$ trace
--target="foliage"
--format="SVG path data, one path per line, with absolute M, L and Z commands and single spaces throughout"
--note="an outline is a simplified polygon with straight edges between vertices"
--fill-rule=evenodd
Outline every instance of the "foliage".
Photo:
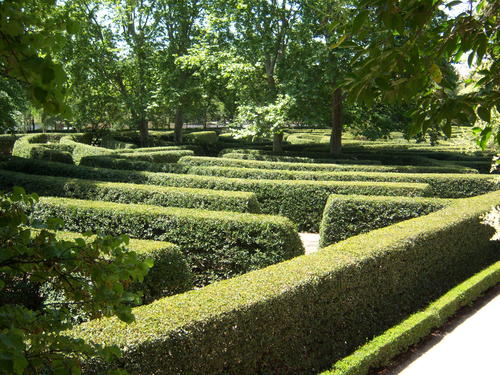
M 480 145 L 484 148 L 494 132 L 491 122 L 491 111 L 499 106 L 499 56 L 498 45 L 500 33 L 497 26 L 500 4 L 493 0 L 482 0 L 475 3 L 471 1 L 469 9 L 457 12 L 456 16 L 445 17 L 441 9 L 456 10 L 463 2 L 442 0 L 436 1 L 417 0 L 405 1 L 381 0 L 360 0 L 357 5 L 358 12 L 345 33 L 359 37 L 367 36 L 373 22 L 384 25 L 379 32 L 370 36 L 368 44 L 347 42 L 356 52 L 353 75 L 345 79 L 344 85 L 349 91 L 349 96 L 353 101 L 370 103 L 379 96 L 385 102 L 393 102 L 397 100 L 416 101 L 420 106 L 411 114 L 414 122 L 412 132 L 426 131 L 437 124 L 449 138 L 452 124 L 470 124 L 482 119 L 488 124 L 479 130 Z M 476 77 L 468 82 L 472 87 L 457 93 L 453 84 L 443 72 L 443 63 L 458 63 L 466 55 L 469 67 L 477 67 Z M 500 138 L 496 132 L 496 142 L 500 144 Z
M 197 285 L 203 285 L 216 280 L 230 277 L 286 260 L 303 253 L 303 248 L 294 224 L 282 217 L 244 213 L 217 211 L 171 207 L 165 207 L 80 200 L 65 198 L 41 198 L 32 213 L 32 220 L 44 219 L 56 214 L 64 221 L 64 229 L 81 232 L 92 231 L 104 233 L 125 234 L 135 238 L 174 242 L 180 246 L 195 276 Z
M 400 323 L 384 332 L 367 343 L 348 356 L 335 363 L 331 369 L 321 373 L 320 375 L 367 375 L 371 369 L 380 368 L 389 364 L 391 360 L 399 354 L 405 353 L 411 346 L 417 344 L 435 329 L 442 326 L 447 320 L 463 307 L 470 305 L 485 292 L 500 282 L 500 263 L 497 262 L 456 286 L 438 299 L 434 301 L 423 310 L 412 315 Z
M 450 205 L 452 201 L 435 198 L 422 198 L 362 196 L 350 195 L 331 195 L 326 204 L 320 228 L 320 246 L 325 247 L 353 236 L 390 225 L 419 216 L 425 215 Z
M 296 374 L 315 373 L 348 354 L 375 335 L 379 334 L 426 305 L 460 282 L 498 259 L 498 247 L 490 239 L 493 229 L 479 223 L 479 217 L 490 208 L 491 203 L 500 201 L 500 192 L 464 199 L 441 211 L 354 237 L 320 251 L 183 294 L 162 299 L 150 305 L 135 310 L 140 319 L 130 327 L 125 328 L 115 320 L 109 319 L 86 323 L 72 331 L 72 336 L 117 345 L 125 349 L 124 358 L 118 362 L 134 374 L 182 374 L 202 372 L 206 374 L 254 374 L 265 369 L 265 373 L 276 373 L 286 368 L 287 372 Z M 90 373 L 99 373 L 99 362 L 88 363 Z
M 1 223 L 0 296 L 15 295 L 13 302 L 0 305 L 0 343 L 2 355 L 2 369 L 13 374 L 22 374 L 26 371 L 38 372 L 43 371 L 77 373 L 80 366 L 80 357 L 101 356 L 108 360 L 118 355 L 119 351 L 115 348 L 89 344 L 66 336 L 63 332 L 71 327 L 70 306 L 77 305 L 90 317 L 117 315 L 123 321 L 131 323 L 134 319 L 130 304 L 138 301 L 140 295 L 127 290 L 127 285 L 133 282 L 142 281 L 151 265 L 150 261 L 140 261 L 136 253 L 126 250 L 127 238 L 96 237 L 93 241 L 87 242 L 81 238 L 68 241 L 56 239 L 54 233 L 48 230 L 42 230 L 33 236 L 27 225 L 28 219 L 23 207 L 35 204 L 38 199 L 36 195 L 26 195 L 22 189 L 16 188 L 13 193 L 0 195 Z M 37 308 L 17 303 L 16 298 L 22 298 L 20 287 L 28 281 L 38 286 L 48 284 L 66 297 L 67 302 L 43 304 Z M 46 218 L 49 229 L 61 224 L 61 220 Z

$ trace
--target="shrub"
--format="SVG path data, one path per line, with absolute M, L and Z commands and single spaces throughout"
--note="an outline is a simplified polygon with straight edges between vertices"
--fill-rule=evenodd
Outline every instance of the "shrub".
M 71 149 L 62 145 L 58 145 L 59 139 L 65 134 L 53 133 L 48 134 L 46 133 L 38 133 L 34 134 L 28 134 L 16 140 L 11 155 L 26 158 L 45 160 L 49 160 L 72 163 L 71 153 Z
M 134 161 L 145 161 L 155 163 L 176 163 L 181 157 L 186 156 L 194 155 L 194 152 L 191 150 L 169 150 L 165 151 L 143 152 L 120 153 L 118 157 L 123 158 Z M 111 157 L 116 157 L 116 155 L 111 155 Z
M 142 283 L 132 286 L 132 290 L 143 291 L 142 303 L 149 303 L 161 297 L 173 295 L 187 291 L 193 288 L 193 275 L 188 265 L 184 256 L 177 245 L 168 242 L 134 239 L 130 239 L 127 248 L 136 253 L 141 261 L 148 259 L 152 260 L 154 263 L 152 268 L 150 268 Z M 77 238 L 83 238 L 80 233 L 57 231 L 56 236 L 57 240 L 73 241 Z
M 101 156 L 88 156 L 81 159 L 80 165 L 103 168 L 118 169 L 130 170 L 147 171 L 156 172 L 179 173 L 187 173 L 188 167 L 174 163 L 152 163 L 148 161 L 136 160 L 129 158 L 122 158 L 118 156 L 99 155 Z
M 199 132 L 194 132 L 184 135 L 184 140 L 188 143 L 190 143 L 202 145 L 211 145 L 216 144 L 218 140 L 218 136 L 216 132 L 214 131 L 201 131 Z
M 219 211 L 212 211 L 192 209 L 90 201 L 62 198 L 41 198 L 32 213 L 32 220 L 42 220 L 55 215 L 64 221 L 66 230 L 81 232 L 96 231 L 104 233 L 125 234 L 135 238 L 170 241 L 180 245 L 192 270 L 196 276 L 196 281 L 198 285 L 217 279 L 230 277 L 285 260 L 304 253 L 295 225 L 283 217 Z
M 30 192 L 34 192 L 40 195 L 54 196 L 124 203 L 140 203 L 163 206 L 206 209 L 210 210 L 225 211 L 250 212 L 259 213 L 259 206 L 255 194 L 247 192 L 223 191 L 216 191 L 205 189 L 183 188 L 108 182 L 103 182 L 71 178 L 34 175 L 0 170 L 0 188 L 10 188 L 16 186 L 21 186 Z
M 106 148 L 93 146 L 80 142 L 79 143 L 80 137 L 78 136 L 72 135 L 70 136 L 65 136 L 60 139 L 60 144 L 66 145 L 72 147 L 73 150 L 72 153 L 73 160 L 75 164 L 80 164 L 81 159 L 87 156 L 100 155 L 111 155 L 114 151 Z
M 468 197 L 483 194 L 500 188 L 499 179 L 491 175 L 467 174 L 455 174 L 447 173 L 443 174 L 431 173 L 392 173 L 344 171 L 338 172 L 271 170 L 248 168 L 244 168 L 200 166 L 201 167 L 190 167 L 188 170 L 190 174 L 194 174 L 202 176 L 211 176 L 233 178 L 285 180 L 304 180 L 327 181 L 367 181 L 390 182 L 403 182 L 426 183 L 430 185 L 429 195 L 444 198 L 455 198 Z
M 323 217 L 320 228 L 320 246 L 325 247 L 333 243 L 338 242 L 355 235 L 366 232 L 412 218 L 428 214 L 435 211 L 443 208 L 452 203 L 451 200 L 447 200 L 435 198 L 368 196 L 344 195 L 331 195 L 328 200 L 324 210 Z
M 129 150 L 134 149 L 138 146 L 132 143 L 123 142 L 117 139 L 110 135 L 102 137 L 101 146 L 105 148 L 116 150 Z
M 332 369 L 321 373 L 321 375 L 367 375 L 371 368 L 377 368 L 387 365 L 393 357 L 405 352 L 412 345 L 416 344 L 434 329 L 442 325 L 462 307 L 469 305 L 486 291 L 500 282 L 500 262 L 497 262 L 455 287 L 421 311 L 416 313 L 359 348 L 355 352 L 335 363 Z
M 192 166 L 210 166 L 233 167 L 242 167 L 260 169 L 302 170 L 305 171 L 354 171 L 377 172 L 423 173 L 449 173 L 456 172 L 461 173 L 465 171 L 469 173 L 477 173 L 477 170 L 470 169 L 459 167 L 416 166 L 396 166 L 341 164 L 302 163 L 272 162 L 253 160 L 246 160 L 210 157 L 186 156 L 179 160 L 180 163 Z
M 255 160 L 273 162 L 301 163 L 326 163 L 349 164 L 364 164 L 373 165 L 380 164 L 380 162 L 375 160 L 364 160 L 342 159 L 316 159 L 309 157 L 288 156 L 284 155 L 275 155 L 247 153 L 241 153 L 229 153 L 223 154 L 223 158 L 234 159 Z
M 381 333 L 442 294 L 461 281 L 498 259 L 498 245 L 489 240 L 494 230 L 480 223 L 480 218 L 492 205 L 500 203 L 500 191 L 486 195 L 461 200 L 449 207 L 431 214 L 357 236 L 328 247 L 317 253 L 300 257 L 193 291 L 161 299 L 149 305 L 133 309 L 137 321 L 128 327 L 113 319 L 104 319 L 83 324 L 71 331 L 70 336 L 101 343 L 117 345 L 124 350 L 120 363 L 132 374 L 244 374 L 267 373 L 310 374 L 325 368 L 366 342 L 367 338 Z M 100 363 L 87 361 L 87 372 L 102 373 Z
M 24 135 L 25 134 L 0 134 L 0 154 L 8 155 L 11 154 L 13 147 L 15 143 L 20 137 Z
M 202 176 L 117 170 L 64 165 L 64 164 L 47 162 L 27 163 L 20 159 L 13 159 L 0 164 L 0 168 L 30 173 L 42 173 L 48 175 L 63 176 L 106 181 L 123 181 L 140 184 L 180 187 L 205 188 L 206 189 L 254 192 L 260 205 L 261 212 L 268 214 L 276 214 L 285 216 L 296 222 L 301 230 L 318 231 L 324 207 L 330 194 L 350 194 L 373 195 L 406 196 L 419 196 L 428 195 L 428 184 L 411 183 L 369 182 L 305 181 L 252 180 Z
M 125 153 L 141 153 L 146 152 L 146 153 L 162 151 L 166 151 L 187 150 L 192 150 L 194 151 L 198 149 L 198 147 L 193 145 L 179 145 L 175 146 L 169 146 L 147 147 L 128 150 L 121 150 L 117 151 L 118 154 Z

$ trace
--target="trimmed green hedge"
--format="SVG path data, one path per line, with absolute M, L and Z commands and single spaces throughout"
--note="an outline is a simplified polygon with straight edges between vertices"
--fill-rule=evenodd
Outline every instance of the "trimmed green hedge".
M 331 195 L 326 203 L 320 228 L 320 247 L 325 247 L 329 245 L 343 240 L 352 236 L 394 224 L 395 223 L 428 214 L 435 211 L 443 208 L 451 204 L 452 200 L 447 200 L 435 198 L 370 196 L 342 195 Z
M 211 145 L 216 144 L 218 140 L 218 136 L 216 132 L 214 131 L 201 131 L 197 132 L 194 132 L 186 134 L 183 137 L 184 141 L 188 143 L 190 143 L 202 145 Z
M 354 171 L 377 172 L 423 173 L 477 173 L 477 171 L 469 168 L 461 167 L 413 166 L 392 166 L 372 165 L 338 164 L 304 163 L 270 162 L 254 160 L 247 160 L 211 157 L 187 156 L 179 160 L 180 163 L 192 166 L 209 166 L 232 167 L 266 169 L 274 169 L 304 171 Z
M 46 176 L 27 174 L 2 170 L 0 168 L 0 188 L 11 188 L 15 186 L 21 186 L 30 192 L 34 192 L 40 195 L 74 198 L 122 203 L 130 203 L 149 204 L 158 206 L 192 208 L 220 211 L 228 211 L 258 213 L 260 209 L 255 194 L 249 192 L 219 191 L 204 189 L 143 185 L 123 183 L 107 182 L 61 177 Z
M 455 287 L 421 311 L 416 313 L 372 340 L 358 349 L 352 354 L 335 363 L 331 369 L 320 374 L 325 375 L 367 375 L 371 368 L 378 368 L 389 364 L 392 359 L 398 355 L 405 352 L 409 347 L 418 343 L 436 328 L 441 326 L 461 308 L 469 305 L 489 289 L 500 283 L 500 262 L 497 262 Z
M 137 160 L 133 160 L 130 158 L 123 158 L 116 156 L 111 157 L 106 155 L 100 156 L 88 156 L 81 159 L 80 165 L 94 167 L 116 169 L 144 171 L 174 173 L 187 173 L 188 169 L 187 167 L 176 163 L 152 163 L 147 161 Z
M 191 150 L 168 150 L 166 151 L 140 152 L 121 153 L 117 155 L 116 154 L 110 155 L 113 157 L 126 158 L 127 160 L 138 161 L 145 161 L 155 163 L 176 163 L 181 157 L 193 155 L 195 153 Z M 84 163 L 84 159 L 82 159 L 82 164 Z
M 193 275 L 188 265 L 184 256 L 177 245 L 168 242 L 134 239 L 130 239 L 127 248 L 131 251 L 137 253 L 140 258 L 153 260 L 154 264 L 144 279 L 143 283 L 132 286 L 134 289 L 144 291 L 143 303 L 149 303 L 161 297 L 173 295 L 187 291 L 193 288 Z M 72 241 L 77 238 L 83 238 L 80 233 L 57 231 L 56 238 L 60 240 Z
M 114 151 L 106 148 L 93 146 L 83 143 L 79 141 L 81 137 L 76 135 L 68 135 L 70 136 L 65 136 L 60 139 L 60 144 L 66 145 L 72 147 L 72 154 L 73 160 L 75 164 L 80 164 L 81 159 L 87 156 L 100 155 L 112 155 Z
M 325 163 L 348 164 L 357 164 L 377 165 L 381 164 L 380 161 L 374 160 L 365 160 L 343 159 L 325 159 L 319 158 L 319 159 L 308 157 L 289 156 L 283 155 L 270 155 L 263 153 L 236 153 L 226 153 L 221 156 L 224 158 L 233 159 L 254 160 L 276 162 L 299 163 Z
M 17 139 L 13 146 L 12 155 L 24 158 L 32 159 L 45 160 L 71 164 L 73 163 L 71 152 L 72 150 L 70 146 L 58 144 L 59 140 L 65 134 L 53 133 L 38 133 L 34 134 L 29 134 Z
M 194 150 L 198 148 L 197 147 L 192 145 L 179 145 L 175 146 L 167 146 L 149 147 L 139 148 L 128 150 L 121 150 L 117 151 L 118 154 L 125 153 L 142 153 L 146 152 L 146 153 L 162 151 L 166 151 L 187 150 L 191 150 L 196 151 Z
M 299 225 L 300 230 L 318 231 L 324 207 L 330 194 L 350 194 L 400 196 L 421 196 L 428 195 L 429 186 L 425 184 L 382 182 L 365 182 L 307 181 L 255 180 L 212 177 L 189 175 L 116 170 L 110 169 L 71 166 L 58 163 L 43 162 L 27 163 L 20 159 L 13 159 L 0 164 L 0 168 L 5 169 L 30 173 L 72 177 L 96 180 L 115 181 L 123 181 L 139 184 L 200 188 L 218 190 L 241 191 L 254 192 L 260 205 L 261 212 L 268 214 L 276 214 L 288 217 Z
M 125 150 L 129 151 L 138 147 L 133 143 L 124 142 L 119 140 L 115 138 L 111 135 L 107 135 L 109 136 L 104 136 L 101 141 L 101 147 L 107 148 L 109 149 L 125 151 Z
M 234 178 L 259 179 L 304 180 L 327 181 L 367 181 L 390 182 L 403 182 L 426 183 L 430 185 L 429 195 L 444 198 L 457 198 L 468 197 L 483 194 L 500 188 L 500 181 L 497 176 L 490 175 L 468 174 L 456 174 L 446 173 L 442 174 L 432 173 L 391 173 L 369 172 L 357 172 L 347 171 L 337 172 L 273 170 L 246 168 L 220 167 L 209 166 L 201 167 L 189 167 L 189 173 L 198 175 Z
M 119 361 L 131 374 L 244 374 L 267 373 L 309 374 L 325 369 L 334 361 L 347 355 L 369 338 L 381 333 L 442 294 L 458 283 L 499 258 L 498 245 L 492 242 L 493 228 L 480 223 L 480 217 L 495 204 L 500 204 L 500 191 L 483 196 L 464 199 L 443 210 L 354 237 L 310 255 L 300 257 L 196 290 L 159 300 L 149 305 L 135 308 L 136 321 L 128 326 L 114 318 L 103 319 L 86 323 L 72 330 L 69 334 L 91 341 L 121 347 L 124 355 Z M 103 373 L 99 363 L 87 362 L 87 373 Z
M 300 239 L 294 225 L 287 219 L 283 217 L 221 211 L 212 211 L 192 209 L 91 201 L 63 198 L 41 198 L 30 215 L 33 221 L 40 220 L 44 221 L 49 217 L 56 216 L 64 220 L 66 230 L 81 232 L 95 231 L 107 234 L 125 234 L 135 238 L 169 241 L 179 244 L 196 276 L 197 286 L 211 281 L 240 274 L 291 258 L 304 253 Z
M 25 135 L 26 134 L 0 134 L 0 154 L 8 155 L 12 153 L 12 150 L 16 141 L 21 137 Z

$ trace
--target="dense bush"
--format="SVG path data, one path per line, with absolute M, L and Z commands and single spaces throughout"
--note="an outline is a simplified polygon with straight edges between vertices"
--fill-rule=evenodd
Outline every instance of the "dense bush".
M 211 145 L 216 144 L 218 140 L 218 136 L 216 132 L 214 131 L 201 131 L 199 132 L 194 132 L 186 134 L 183 138 L 185 142 L 190 143 L 202 145 Z
M 149 270 L 142 283 L 131 286 L 132 289 L 143 292 L 142 303 L 149 303 L 158 298 L 177 294 L 192 289 L 193 285 L 193 275 L 188 265 L 184 256 L 177 245 L 168 242 L 134 239 L 130 239 L 127 248 L 137 254 L 141 260 L 151 259 L 154 264 Z M 77 238 L 82 238 L 81 234 L 72 232 L 56 231 L 56 237 L 58 240 L 73 241 Z
M 80 142 L 81 136 L 69 135 L 61 138 L 59 143 L 65 145 L 72 147 L 73 150 L 72 153 L 73 160 L 75 164 L 80 164 L 81 159 L 87 156 L 100 155 L 111 155 L 114 151 L 106 148 L 93 146 Z
M 98 156 L 88 156 L 81 158 L 80 165 L 103 168 L 117 169 L 132 170 L 158 172 L 177 173 L 187 173 L 188 167 L 175 163 L 152 163 L 147 161 L 135 160 L 132 158 L 123 158 L 118 155 L 116 156 L 100 155 Z
M 30 173 L 42 173 L 48 175 L 63 176 L 106 181 L 123 181 L 139 184 L 200 188 L 220 190 L 255 192 L 260 205 L 261 212 L 268 214 L 277 214 L 285 216 L 296 222 L 301 230 L 318 231 L 324 207 L 330 194 L 351 194 L 374 195 L 403 196 L 419 196 L 428 195 L 429 186 L 425 184 L 380 182 L 359 182 L 315 181 L 289 181 L 234 179 L 229 178 L 131 171 L 126 171 L 65 165 L 60 163 L 40 162 L 42 161 L 26 163 L 21 159 L 13 159 L 0 164 L 0 168 Z
M 25 158 L 60 162 L 72 164 L 73 162 L 71 152 L 72 150 L 70 146 L 58 144 L 59 140 L 64 134 L 53 133 L 49 134 L 45 133 L 38 133 L 36 134 L 32 134 L 26 135 L 17 139 L 13 146 L 12 155 Z
M 350 355 L 335 363 L 332 369 L 321 373 L 321 375 L 367 375 L 372 368 L 378 368 L 388 365 L 394 357 L 407 351 L 409 347 L 418 343 L 434 329 L 440 327 L 461 308 L 469 305 L 486 291 L 500 282 L 500 262 L 497 262 L 455 287 L 421 311 L 416 313 L 372 340 L 358 349 Z
M 344 195 L 331 195 L 328 200 L 324 210 L 323 217 L 320 228 L 320 246 L 325 247 L 333 243 L 341 241 L 352 236 L 379 228 L 385 227 L 398 222 L 430 213 L 449 205 L 453 201 L 435 198 L 368 196 Z
M 149 305 L 134 309 L 136 322 L 127 327 L 112 318 L 86 323 L 73 330 L 71 335 L 96 342 L 117 345 L 125 351 L 120 363 L 132 374 L 253 374 L 258 373 L 311 374 L 330 366 L 332 362 L 345 356 L 374 336 L 381 333 L 439 296 L 458 283 L 499 258 L 498 244 L 490 241 L 494 229 L 480 223 L 480 218 L 494 204 L 500 204 L 500 191 L 483 196 L 463 199 L 440 211 L 348 239 L 314 254 L 300 257 L 197 290 L 159 300 Z M 87 363 L 89 373 L 100 373 L 99 363 Z
M 194 152 L 191 150 L 168 150 L 166 151 L 138 152 L 120 153 L 119 156 L 115 155 L 111 155 L 112 158 L 116 156 L 120 158 L 125 158 L 129 160 L 136 161 L 145 161 L 155 163 L 176 163 L 181 157 L 186 156 L 194 155 Z
M 135 149 L 137 146 L 133 143 L 129 143 L 121 141 L 115 138 L 111 135 L 107 135 L 102 138 L 101 143 L 101 147 L 102 147 L 115 150 L 128 150 Z
M 309 157 L 288 156 L 284 155 L 270 155 L 263 153 L 226 153 L 222 155 L 223 158 L 234 159 L 255 160 L 275 162 L 302 163 L 326 163 L 349 164 L 364 164 L 373 165 L 380 164 L 380 162 L 376 160 L 364 160 L 342 159 L 317 159 Z
M 465 167 L 458 167 L 452 166 L 448 167 L 426 166 L 392 166 L 372 165 L 338 164 L 304 163 L 270 162 L 254 160 L 247 160 L 209 157 L 187 156 L 179 160 L 180 163 L 193 166 L 210 166 L 233 167 L 264 169 L 299 170 L 310 171 L 354 171 L 377 172 L 423 173 L 477 173 L 477 170 L 470 169 Z
M 74 198 L 125 203 L 141 203 L 162 206 L 195 208 L 222 211 L 251 212 L 255 213 L 259 212 L 259 206 L 255 194 L 247 192 L 225 191 L 218 191 L 203 189 L 158 186 L 96 181 L 63 177 L 43 176 L 0 170 L 0 187 L 5 189 L 21 185 L 25 190 L 42 195 Z
M 13 147 L 15 143 L 20 137 L 24 135 L 25 134 L 19 134 L 15 135 L 11 134 L 0 134 L 0 154 L 7 155 L 11 154 Z
M 110 234 L 125 234 L 135 238 L 169 241 L 180 245 L 192 270 L 196 276 L 196 283 L 200 285 L 217 279 L 230 277 L 292 258 L 304 252 L 297 232 L 293 223 L 283 217 L 242 213 L 178 208 L 90 201 L 64 198 L 41 198 L 32 213 L 32 221 L 42 220 L 55 215 L 64 221 L 66 230 L 81 232 L 92 231 Z
M 189 173 L 204 176 L 210 176 L 234 178 L 282 180 L 305 180 L 328 181 L 367 181 L 390 182 L 403 182 L 426 183 L 430 185 L 429 195 L 444 198 L 455 198 L 468 197 L 483 194 L 500 188 L 500 181 L 494 176 L 490 175 L 468 174 L 455 174 L 447 173 L 443 174 L 431 173 L 392 173 L 344 171 L 338 172 L 275 170 L 271 170 L 248 168 L 220 167 L 211 166 L 189 167 Z

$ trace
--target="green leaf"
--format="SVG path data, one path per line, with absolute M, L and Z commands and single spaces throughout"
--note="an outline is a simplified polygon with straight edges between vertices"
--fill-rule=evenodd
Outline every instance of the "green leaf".
M 432 80 L 438 84 L 441 82 L 443 77 L 442 74 L 441 70 L 437 64 L 433 63 L 429 69 L 430 77 L 431 75 Z
M 358 32 L 366 21 L 368 17 L 368 11 L 366 10 L 364 10 L 359 13 L 358 14 L 353 21 L 352 26 L 352 31 L 354 34 L 358 33 Z
M 489 123 L 491 120 L 491 116 L 490 109 L 485 107 L 486 106 L 481 106 L 477 108 L 477 113 L 480 118 L 484 121 Z

